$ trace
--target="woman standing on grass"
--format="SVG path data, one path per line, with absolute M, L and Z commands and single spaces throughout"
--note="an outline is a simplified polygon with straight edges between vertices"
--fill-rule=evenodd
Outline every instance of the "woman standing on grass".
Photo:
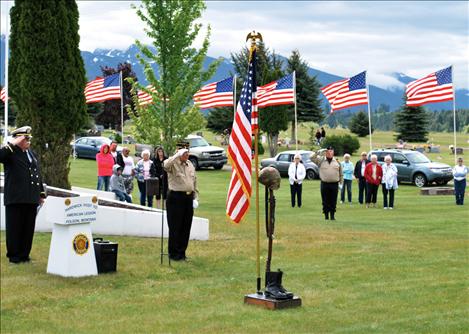
M 104 191 L 109 191 L 110 179 L 113 173 L 114 159 L 110 152 L 110 148 L 108 144 L 103 144 L 100 149 L 100 153 L 96 154 L 96 159 L 98 171 L 98 177 L 97 190 L 101 190 L 104 185 Z
M 454 190 L 456 198 L 456 205 L 463 205 L 464 203 L 464 197 L 466 185 L 466 177 L 468 173 L 468 168 L 464 165 L 463 164 L 463 158 L 459 157 L 457 161 L 459 163 L 453 168 L 454 186 Z
M 117 164 L 119 164 L 122 169 L 122 176 L 124 180 L 124 184 L 126 193 L 131 196 L 133 190 L 133 186 L 134 172 L 135 164 L 133 158 L 129 155 L 130 151 L 126 146 L 122 150 L 122 154 L 117 154 Z
M 158 177 L 159 181 L 159 193 L 156 197 L 156 208 L 161 208 L 160 203 L 161 197 L 164 201 L 166 200 L 168 187 L 167 173 L 164 169 L 164 162 L 167 158 L 165 153 L 163 147 L 160 146 L 156 148 L 155 153 L 153 160 L 156 172 L 156 176 Z
M 151 177 L 155 177 L 156 175 L 155 167 L 152 160 L 150 160 L 150 150 L 144 150 L 141 155 L 142 159 L 137 162 L 135 169 L 135 173 L 138 183 L 140 194 L 140 205 L 145 206 L 146 203 L 150 207 L 152 207 L 153 201 L 152 196 L 146 196 L 146 180 Z
M 341 192 L 341 199 L 340 203 L 344 203 L 345 201 L 345 192 L 347 189 L 347 198 L 350 205 L 352 204 L 352 182 L 354 170 L 354 166 L 352 162 L 350 160 L 350 155 L 345 153 L 344 157 L 344 161 L 341 162 L 343 177 L 343 182 Z
M 368 208 L 371 206 L 376 208 L 377 196 L 377 192 L 382 179 L 383 174 L 381 166 L 377 163 L 377 155 L 373 154 L 371 157 L 371 162 L 366 165 L 365 170 L 365 177 L 367 185 L 366 207 Z
M 390 155 L 388 155 L 384 158 L 385 163 L 382 167 L 383 173 L 382 183 L 383 201 L 383 206 L 385 210 L 389 208 L 389 209 L 393 210 L 394 200 L 394 195 L 395 191 L 398 187 L 398 183 L 397 179 L 398 171 L 396 166 L 392 163 L 392 159 Z M 389 195 L 389 205 L 388 202 L 388 193 Z

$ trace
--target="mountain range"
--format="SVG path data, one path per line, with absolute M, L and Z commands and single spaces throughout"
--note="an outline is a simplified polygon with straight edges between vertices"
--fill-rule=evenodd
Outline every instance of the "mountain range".
M 134 44 L 125 50 L 111 49 L 97 49 L 92 52 L 88 51 L 81 51 L 88 80 L 92 80 L 97 76 L 101 76 L 101 66 L 117 67 L 118 63 L 128 62 L 132 64 L 132 67 L 139 81 L 146 85 L 147 82 L 143 72 L 143 68 L 140 64 L 136 56 L 140 52 L 137 46 Z M 402 106 L 404 93 L 404 85 L 416 79 L 401 73 L 392 73 L 388 74 L 403 84 L 402 87 L 382 88 L 372 85 L 369 86 L 371 109 L 374 110 L 381 105 L 387 105 L 390 111 L 396 111 Z M 229 59 L 224 59 L 209 82 L 217 81 L 228 77 L 235 72 L 233 65 Z M 319 83 L 323 86 L 344 78 L 338 75 L 329 73 L 310 67 L 308 71 L 310 75 L 316 76 Z M 469 89 L 456 89 L 456 94 L 457 108 L 469 107 Z M 442 102 L 444 103 L 430 104 L 426 105 L 426 108 L 433 111 L 440 110 L 452 110 L 452 102 Z M 4 81 L 4 37 L 2 34 L 0 49 L 1 49 L 0 66 L 0 82 L 3 87 Z M 212 57 L 207 56 L 203 65 L 206 67 L 217 59 Z M 354 110 L 363 110 L 367 106 L 357 106 L 349 109 Z M 158 65 L 155 63 L 150 64 L 156 73 L 158 73 Z M 324 97 L 322 97 L 324 110 L 329 110 Z M 285 65 L 287 58 L 282 57 Z M 150 47 L 151 51 L 155 52 L 154 48 Z

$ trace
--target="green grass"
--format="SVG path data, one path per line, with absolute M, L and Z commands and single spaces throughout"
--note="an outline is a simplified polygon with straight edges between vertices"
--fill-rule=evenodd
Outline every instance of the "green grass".
M 277 311 L 270 311 L 243 304 L 243 295 L 255 291 L 256 270 L 254 209 L 250 210 L 245 222 L 238 226 L 226 222 L 224 207 L 230 173 L 226 171 L 202 170 L 197 173 L 200 191 L 200 206 L 195 215 L 210 219 L 210 241 L 191 241 L 188 250 L 189 262 L 159 265 L 159 239 L 110 236 L 106 237 L 119 243 L 118 268 L 117 273 L 78 279 L 68 279 L 46 274 L 50 237 L 48 233 L 36 233 L 32 252 L 33 264 L 14 266 L 8 264 L 5 257 L 5 234 L 1 233 L 1 333 L 100 333 L 104 331 L 120 333 L 343 333 L 377 332 L 382 333 L 464 333 L 469 331 L 468 282 L 468 206 L 454 206 L 454 196 L 421 196 L 415 186 L 403 185 L 396 191 L 396 210 L 384 211 L 381 204 L 382 196 L 378 194 L 379 209 L 366 209 L 355 203 L 351 206 L 338 204 L 337 221 L 323 221 L 318 181 L 307 181 L 303 188 L 303 208 L 289 208 L 289 182 L 283 178 L 281 188 L 277 192 L 276 239 L 274 244 L 273 269 L 280 268 L 285 272 L 284 286 L 303 298 L 302 308 Z M 73 185 L 95 188 L 96 170 L 94 161 L 81 159 L 72 162 L 71 181 Z M 264 271 L 267 241 L 263 227 L 261 199 L 261 264 Z M 452 163 L 452 157 L 443 152 L 443 160 Z M 382 143 L 392 136 L 383 134 Z M 356 183 L 352 193 L 356 202 Z

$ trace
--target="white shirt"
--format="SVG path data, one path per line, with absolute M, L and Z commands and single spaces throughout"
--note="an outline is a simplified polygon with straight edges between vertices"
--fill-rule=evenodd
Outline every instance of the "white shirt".
M 302 163 L 298 163 L 298 165 L 294 162 L 292 162 L 289 167 L 288 173 L 289 177 L 290 184 L 292 185 L 296 182 L 296 183 L 301 184 L 304 179 L 306 176 L 306 171 L 304 166 Z M 295 176 L 295 172 L 296 174 L 296 179 Z
M 125 175 L 131 175 L 133 170 L 135 166 L 133 158 L 130 156 L 124 157 L 126 156 L 122 156 L 123 160 L 125 165 L 122 174 Z
M 468 170 L 466 166 L 464 165 L 461 166 L 457 165 L 453 168 L 453 175 L 455 180 L 460 181 L 466 178 L 467 173 L 468 175 Z

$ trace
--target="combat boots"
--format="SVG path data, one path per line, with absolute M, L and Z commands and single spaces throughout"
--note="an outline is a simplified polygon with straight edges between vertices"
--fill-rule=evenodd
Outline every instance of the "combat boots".
M 293 293 L 289 292 L 283 288 L 282 284 L 282 280 L 283 272 L 279 270 L 276 272 L 266 272 L 266 281 L 265 296 L 274 299 L 284 300 L 285 299 L 293 299 Z

